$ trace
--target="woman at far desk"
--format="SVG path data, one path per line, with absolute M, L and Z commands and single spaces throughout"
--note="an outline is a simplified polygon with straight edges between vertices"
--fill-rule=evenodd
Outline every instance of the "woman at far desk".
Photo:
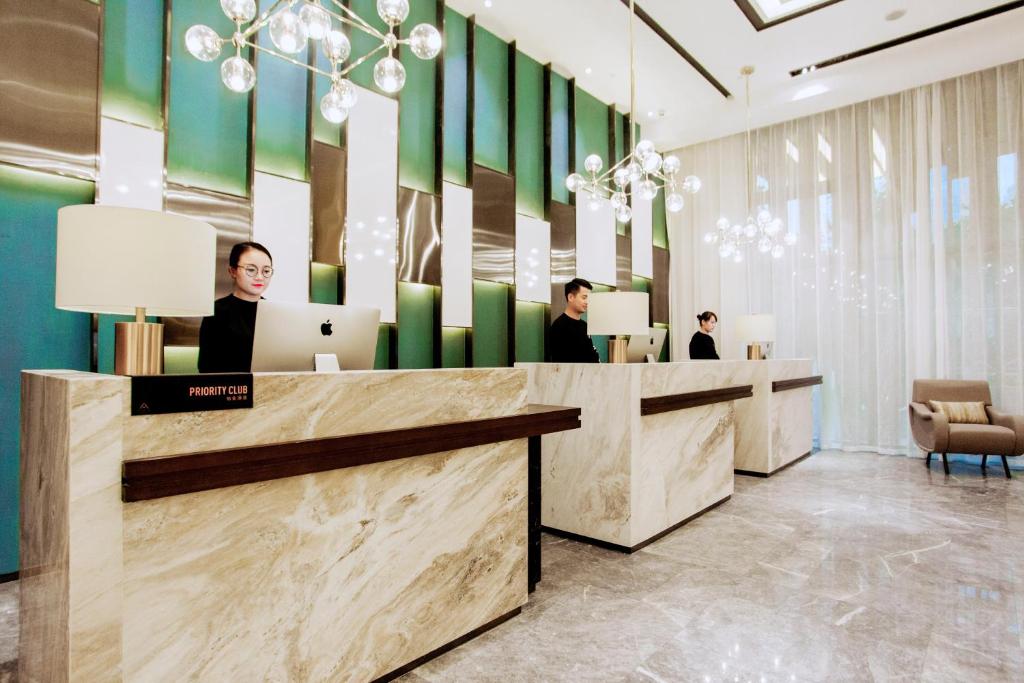
M 719 360 L 714 340 L 711 336 L 718 321 L 716 313 L 709 311 L 705 311 L 697 316 L 700 328 L 692 337 L 689 344 L 689 355 L 691 360 Z
M 232 293 L 214 302 L 214 315 L 203 319 L 200 330 L 200 340 L 198 366 L 200 373 L 235 372 L 250 372 L 257 304 L 269 287 L 273 274 L 272 256 L 267 248 L 256 242 L 242 242 L 233 246 L 229 256 L 228 271 L 234 282 L 234 288 Z

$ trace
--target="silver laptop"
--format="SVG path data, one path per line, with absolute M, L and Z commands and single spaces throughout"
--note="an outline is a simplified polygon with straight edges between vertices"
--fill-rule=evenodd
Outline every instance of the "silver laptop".
M 662 328 L 655 328 L 651 327 L 648 335 L 631 335 L 628 342 L 627 349 L 627 361 L 631 363 L 640 363 L 645 362 L 647 354 L 652 354 L 655 360 L 659 358 L 666 339 L 667 330 Z
M 336 354 L 341 370 L 359 370 L 372 369 L 374 365 L 380 317 L 380 309 L 342 305 L 289 303 L 260 300 L 257 308 L 251 368 L 253 372 L 294 371 L 310 371 L 314 369 L 314 354 Z

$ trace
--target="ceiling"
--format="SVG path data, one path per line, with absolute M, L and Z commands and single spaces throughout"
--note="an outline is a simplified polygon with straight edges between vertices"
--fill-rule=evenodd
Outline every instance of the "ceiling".
M 638 0 L 638 5 L 734 96 L 726 98 L 638 17 L 636 24 L 638 91 L 637 115 L 647 134 L 663 151 L 743 131 L 746 121 L 741 67 L 752 64 L 757 69 L 751 80 L 751 124 L 757 127 L 808 115 L 1024 58 L 1024 7 L 795 77 L 789 76 L 791 71 L 1003 5 L 1008 0 L 843 0 L 836 2 L 748 0 L 748 4 L 764 6 L 796 4 L 810 6 L 808 12 L 757 31 L 735 0 Z M 518 49 L 566 76 L 575 77 L 578 86 L 625 112 L 629 111 L 628 8 L 619 0 L 447 0 L 447 4 L 505 40 L 516 40 Z M 897 10 L 906 10 L 903 16 L 890 22 L 885 16 Z

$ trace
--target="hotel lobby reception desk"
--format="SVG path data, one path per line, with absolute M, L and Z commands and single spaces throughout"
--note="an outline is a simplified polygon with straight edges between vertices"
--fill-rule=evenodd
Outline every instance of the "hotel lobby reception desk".
M 253 408 L 132 416 L 130 378 L 62 371 L 30 371 L 22 374 L 21 681 L 367 681 L 395 675 L 424 658 L 517 613 L 527 599 L 527 536 L 528 438 L 559 428 L 545 411 L 527 407 L 527 372 L 509 368 L 254 375 Z
M 696 361 L 650 364 L 516 364 L 528 370 L 530 402 L 582 406 L 580 430 L 542 437 L 542 523 L 549 531 L 632 552 L 731 497 L 735 469 L 767 474 L 809 453 L 812 439 L 811 384 L 773 392 L 787 381 L 811 382 L 811 360 L 776 360 L 768 361 Z

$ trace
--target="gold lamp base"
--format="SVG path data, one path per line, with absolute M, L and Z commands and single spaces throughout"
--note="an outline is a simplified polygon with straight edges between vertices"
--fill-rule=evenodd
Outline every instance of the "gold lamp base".
M 764 360 L 765 356 L 761 344 L 756 342 L 747 345 L 747 360 Z
M 115 327 L 115 375 L 158 375 L 163 373 L 163 324 L 143 322 L 116 322 Z
M 626 339 L 612 338 L 608 340 L 608 355 L 610 363 L 627 363 L 627 345 L 628 343 Z

